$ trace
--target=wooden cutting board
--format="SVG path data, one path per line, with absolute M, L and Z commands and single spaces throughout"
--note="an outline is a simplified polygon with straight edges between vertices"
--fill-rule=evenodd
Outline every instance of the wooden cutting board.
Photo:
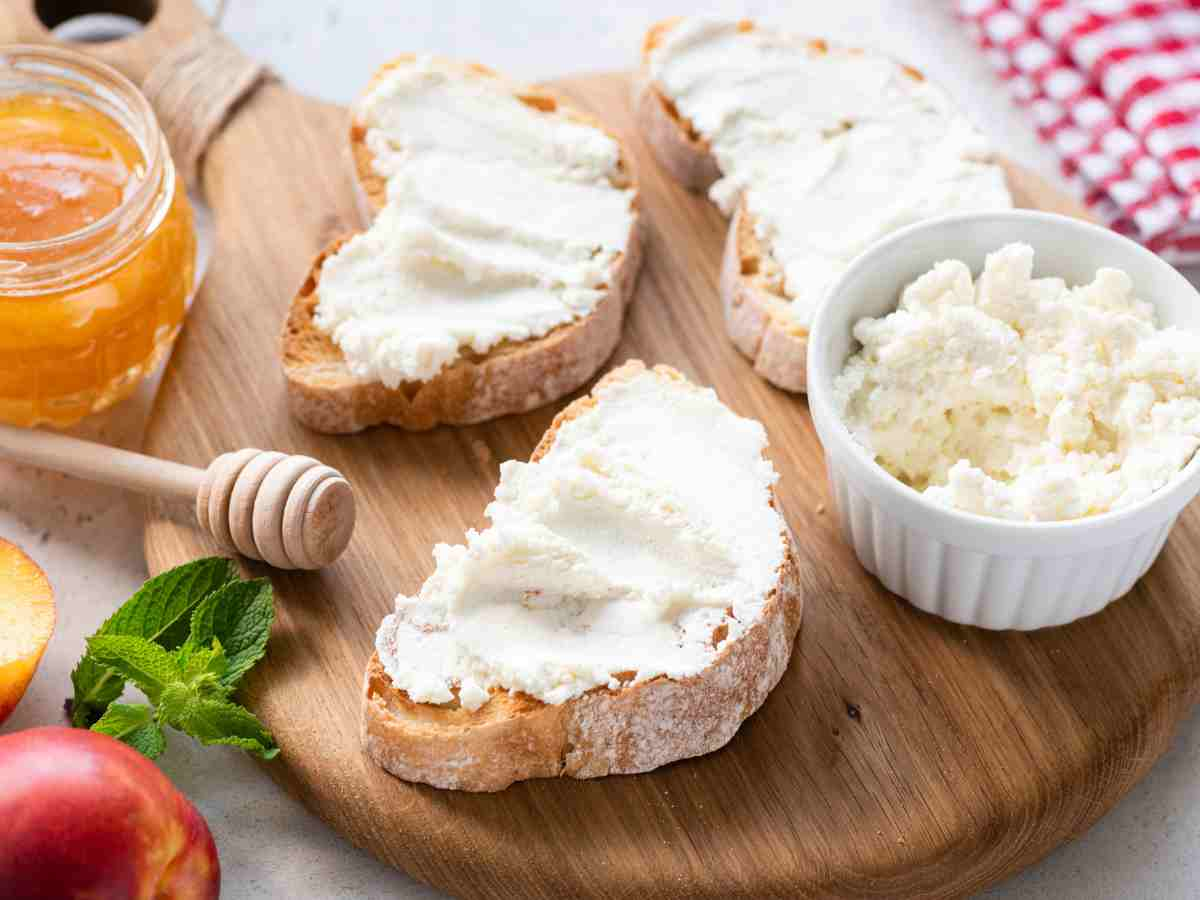
M 1163 753 L 1200 690 L 1200 508 L 1185 512 L 1155 567 L 1128 597 L 1086 621 L 1037 634 L 993 633 L 947 623 L 917 612 L 867 576 L 839 535 L 805 398 L 777 391 L 758 378 L 725 338 L 717 294 L 717 272 L 725 222 L 704 198 L 687 194 L 665 176 L 633 129 L 625 74 L 565 78 L 554 87 L 620 133 L 635 158 L 649 230 L 646 263 L 614 364 L 630 357 L 674 365 L 699 383 L 713 385 L 731 408 L 767 424 L 785 513 L 798 539 L 807 611 L 790 668 L 765 704 L 724 750 L 641 776 L 523 783 L 495 795 L 467 795 L 405 784 L 378 770 L 359 749 L 359 686 L 377 626 L 398 592 L 413 593 L 432 569 L 431 547 L 481 525 L 503 459 L 527 457 L 560 405 L 481 426 L 410 434 L 383 427 L 354 437 L 317 436 L 288 419 L 275 346 L 285 310 L 316 252 L 335 236 L 358 227 L 346 147 L 347 113 L 269 84 L 242 106 L 205 158 L 205 192 L 218 221 L 215 258 L 166 374 L 147 440 L 147 452 L 198 465 L 231 448 L 254 446 L 311 454 L 345 471 L 358 491 L 360 519 L 350 550 L 336 566 L 316 574 L 286 574 L 247 564 L 247 573 L 271 575 L 279 613 L 268 656 L 250 677 L 244 698 L 277 735 L 283 757 L 263 767 L 347 838 L 415 876 L 463 897 L 723 898 L 737 896 L 959 897 L 1016 872 L 1085 829 L 1117 801 Z M 160 0 L 158 17 L 140 37 L 101 47 L 99 53 L 139 78 L 167 44 L 202 24 L 187 0 Z M 158 504 L 149 509 L 144 548 L 153 573 L 217 550 L 181 510 Z M 1077 205 L 1015 166 L 1007 170 L 1020 205 L 1085 215 Z M 0 33 L 44 40 L 27 15 L 0 12 Z

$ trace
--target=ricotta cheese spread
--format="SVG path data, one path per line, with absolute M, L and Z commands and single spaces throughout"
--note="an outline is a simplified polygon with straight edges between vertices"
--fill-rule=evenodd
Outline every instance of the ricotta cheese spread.
M 849 429 L 887 471 L 936 502 L 976 513 L 1016 520 L 1065 520 L 1089 516 L 1136 503 L 1164 486 L 1200 448 L 1200 339 L 1178 327 L 1157 328 L 1153 306 L 1136 298 L 1128 274 L 1103 267 L 1089 284 L 1070 288 L 1059 278 L 1033 278 L 1033 249 L 1013 243 L 989 255 L 977 282 L 962 261 L 943 261 L 903 290 L 898 309 L 885 317 L 858 321 L 853 334 L 862 345 L 835 381 L 836 402 Z
M 663 676 L 682 678 L 700 672 L 758 620 L 785 557 L 785 524 L 771 503 L 776 472 L 763 455 L 767 437 L 760 423 L 736 416 L 711 392 L 648 369 L 629 381 L 612 382 L 597 389 L 595 407 L 561 426 L 549 451 L 538 462 L 505 461 L 493 503 L 485 510 L 492 526 L 467 533 L 465 545 L 434 547 L 435 570 L 415 597 L 400 596 L 377 632 L 376 648 L 392 682 L 416 702 L 445 703 L 457 699 L 464 708 L 477 709 L 494 690 L 520 691 L 553 705 L 600 686 L 615 688 Z
M 649 72 L 658 87 L 709 145 L 723 175 L 711 188 L 710 197 L 730 216 L 743 198 L 758 238 L 781 268 L 786 298 L 778 310 L 806 329 L 816 307 L 853 258 L 888 233 L 919 220 L 947 213 L 1003 209 L 1012 206 L 1001 168 L 986 161 L 989 147 L 944 93 L 913 70 L 875 53 L 829 46 L 824 42 L 755 28 L 747 30 L 735 22 L 696 18 L 676 23 L 649 56 Z
M 618 144 L 601 130 L 558 113 L 540 111 L 519 100 L 508 83 L 482 73 L 421 59 L 387 71 L 368 92 L 357 110 L 376 171 L 386 179 L 387 202 L 368 230 L 353 237 L 323 264 L 314 323 L 334 339 L 354 375 L 394 388 L 403 381 L 428 381 L 466 349 L 482 354 L 502 341 L 533 339 L 589 313 L 605 295 L 613 264 L 626 245 L 633 222 L 634 191 L 614 186 L 620 155 Z

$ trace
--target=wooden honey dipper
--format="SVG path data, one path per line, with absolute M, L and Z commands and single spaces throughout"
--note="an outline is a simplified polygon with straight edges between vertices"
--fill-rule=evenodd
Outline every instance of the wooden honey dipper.
M 351 485 L 338 471 L 310 457 L 249 448 L 219 455 L 205 470 L 59 434 L 0 425 L 0 458 L 152 495 L 160 495 L 194 501 L 198 523 L 223 546 L 281 569 L 318 569 L 335 561 L 347 547 L 355 525 L 355 502 Z

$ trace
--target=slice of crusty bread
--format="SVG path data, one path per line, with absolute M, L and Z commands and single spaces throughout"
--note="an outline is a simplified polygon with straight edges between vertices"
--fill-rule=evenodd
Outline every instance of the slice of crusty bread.
M 720 291 L 728 333 L 739 350 L 753 362 L 756 371 L 774 385 L 790 391 L 805 391 L 808 332 L 787 314 L 788 299 L 784 293 L 782 269 L 755 235 L 754 222 L 742 203 L 732 218 L 727 235 L 720 276 Z M 642 47 L 641 64 L 634 86 L 634 110 L 639 130 L 651 146 L 661 165 L 687 189 L 704 193 L 722 174 L 707 142 L 679 112 L 672 101 L 657 88 L 649 72 L 650 54 L 681 19 L 673 18 L 658 22 L 646 32 Z M 824 41 L 803 39 L 815 49 L 825 49 Z M 738 26 L 747 31 L 755 27 L 751 21 L 742 21 Z
M 565 703 L 550 705 L 524 694 L 496 691 L 474 712 L 456 704 L 416 703 L 394 686 L 374 653 L 365 672 L 362 736 L 367 754 L 384 769 L 406 780 L 467 791 L 498 791 L 521 779 L 562 776 L 578 778 L 645 772 L 670 762 L 714 751 L 732 739 L 742 722 L 758 708 L 785 671 L 802 616 L 802 600 L 793 540 L 785 531 L 787 546 L 775 585 L 758 620 L 737 640 L 731 642 L 703 672 L 680 680 L 662 677 L 619 689 L 599 687 Z M 547 454 L 563 424 L 584 414 L 599 401 L 590 396 L 575 401 L 558 415 L 534 451 L 532 462 Z M 598 388 L 611 381 L 631 379 L 646 369 L 640 361 L 630 361 L 601 379 Z M 677 371 L 660 365 L 656 373 L 687 383 Z
M 626 306 L 631 300 L 642 257 L 642 226 L 635 199 L 633 223 L 625 247 L 612 266 L 605 295 L 588 316 L 557 327 L 538 339 L 502 342 L 481 355 L 465 347 L 455 361 L 428 381 L 403 383 L 394 389 L 352 375 L 341 351 L 328 334 L 315 327 L 314 314 L 319 298 L 321 266 L 348 238 L 336 240 L 319 254 L 291 305 L 282 336 L 281 349 L 290 410 L 297 419 L 317 431 L 349 434 L 377 424 L 390 424 L 413 430 L 425 430 L 440 424 L 471 424 L 544 406 L 583 386 L 611 355 L 619 339 Z M 354 120 L 350 130 L 350 145 L 361 203 L 368 216 L 378 212 L 386 200 L 386 180 L 375 170 L 363 123 Z M 559 102 L 548 90 L 510 86 L 519 100 L 549 115 L 560 115 L 601 128 L 599 123 Z M 627 155 L 623 153 L 613 186 L 628 187 L 635 184 Z M 484 67 L 439 60 L 437 64 L 452 70 L 501 78 Z M 415 56 L 402 56 L 380 69 L 375 80 L 395 67 L 414 63 Z

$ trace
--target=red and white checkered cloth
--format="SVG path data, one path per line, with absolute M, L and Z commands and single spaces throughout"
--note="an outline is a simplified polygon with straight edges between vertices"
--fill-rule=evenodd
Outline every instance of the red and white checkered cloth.
M 1114 229 L 1135 239 L 1175 264 L 1200 263 L 1200 0 L 958 0 L 959 10 L 1000 75 L 1007 80 L 1018 102 L 1031 108 L 1040 135 L 1058 151 L 1065 175 L 1077 186 L 1089 207 Z

